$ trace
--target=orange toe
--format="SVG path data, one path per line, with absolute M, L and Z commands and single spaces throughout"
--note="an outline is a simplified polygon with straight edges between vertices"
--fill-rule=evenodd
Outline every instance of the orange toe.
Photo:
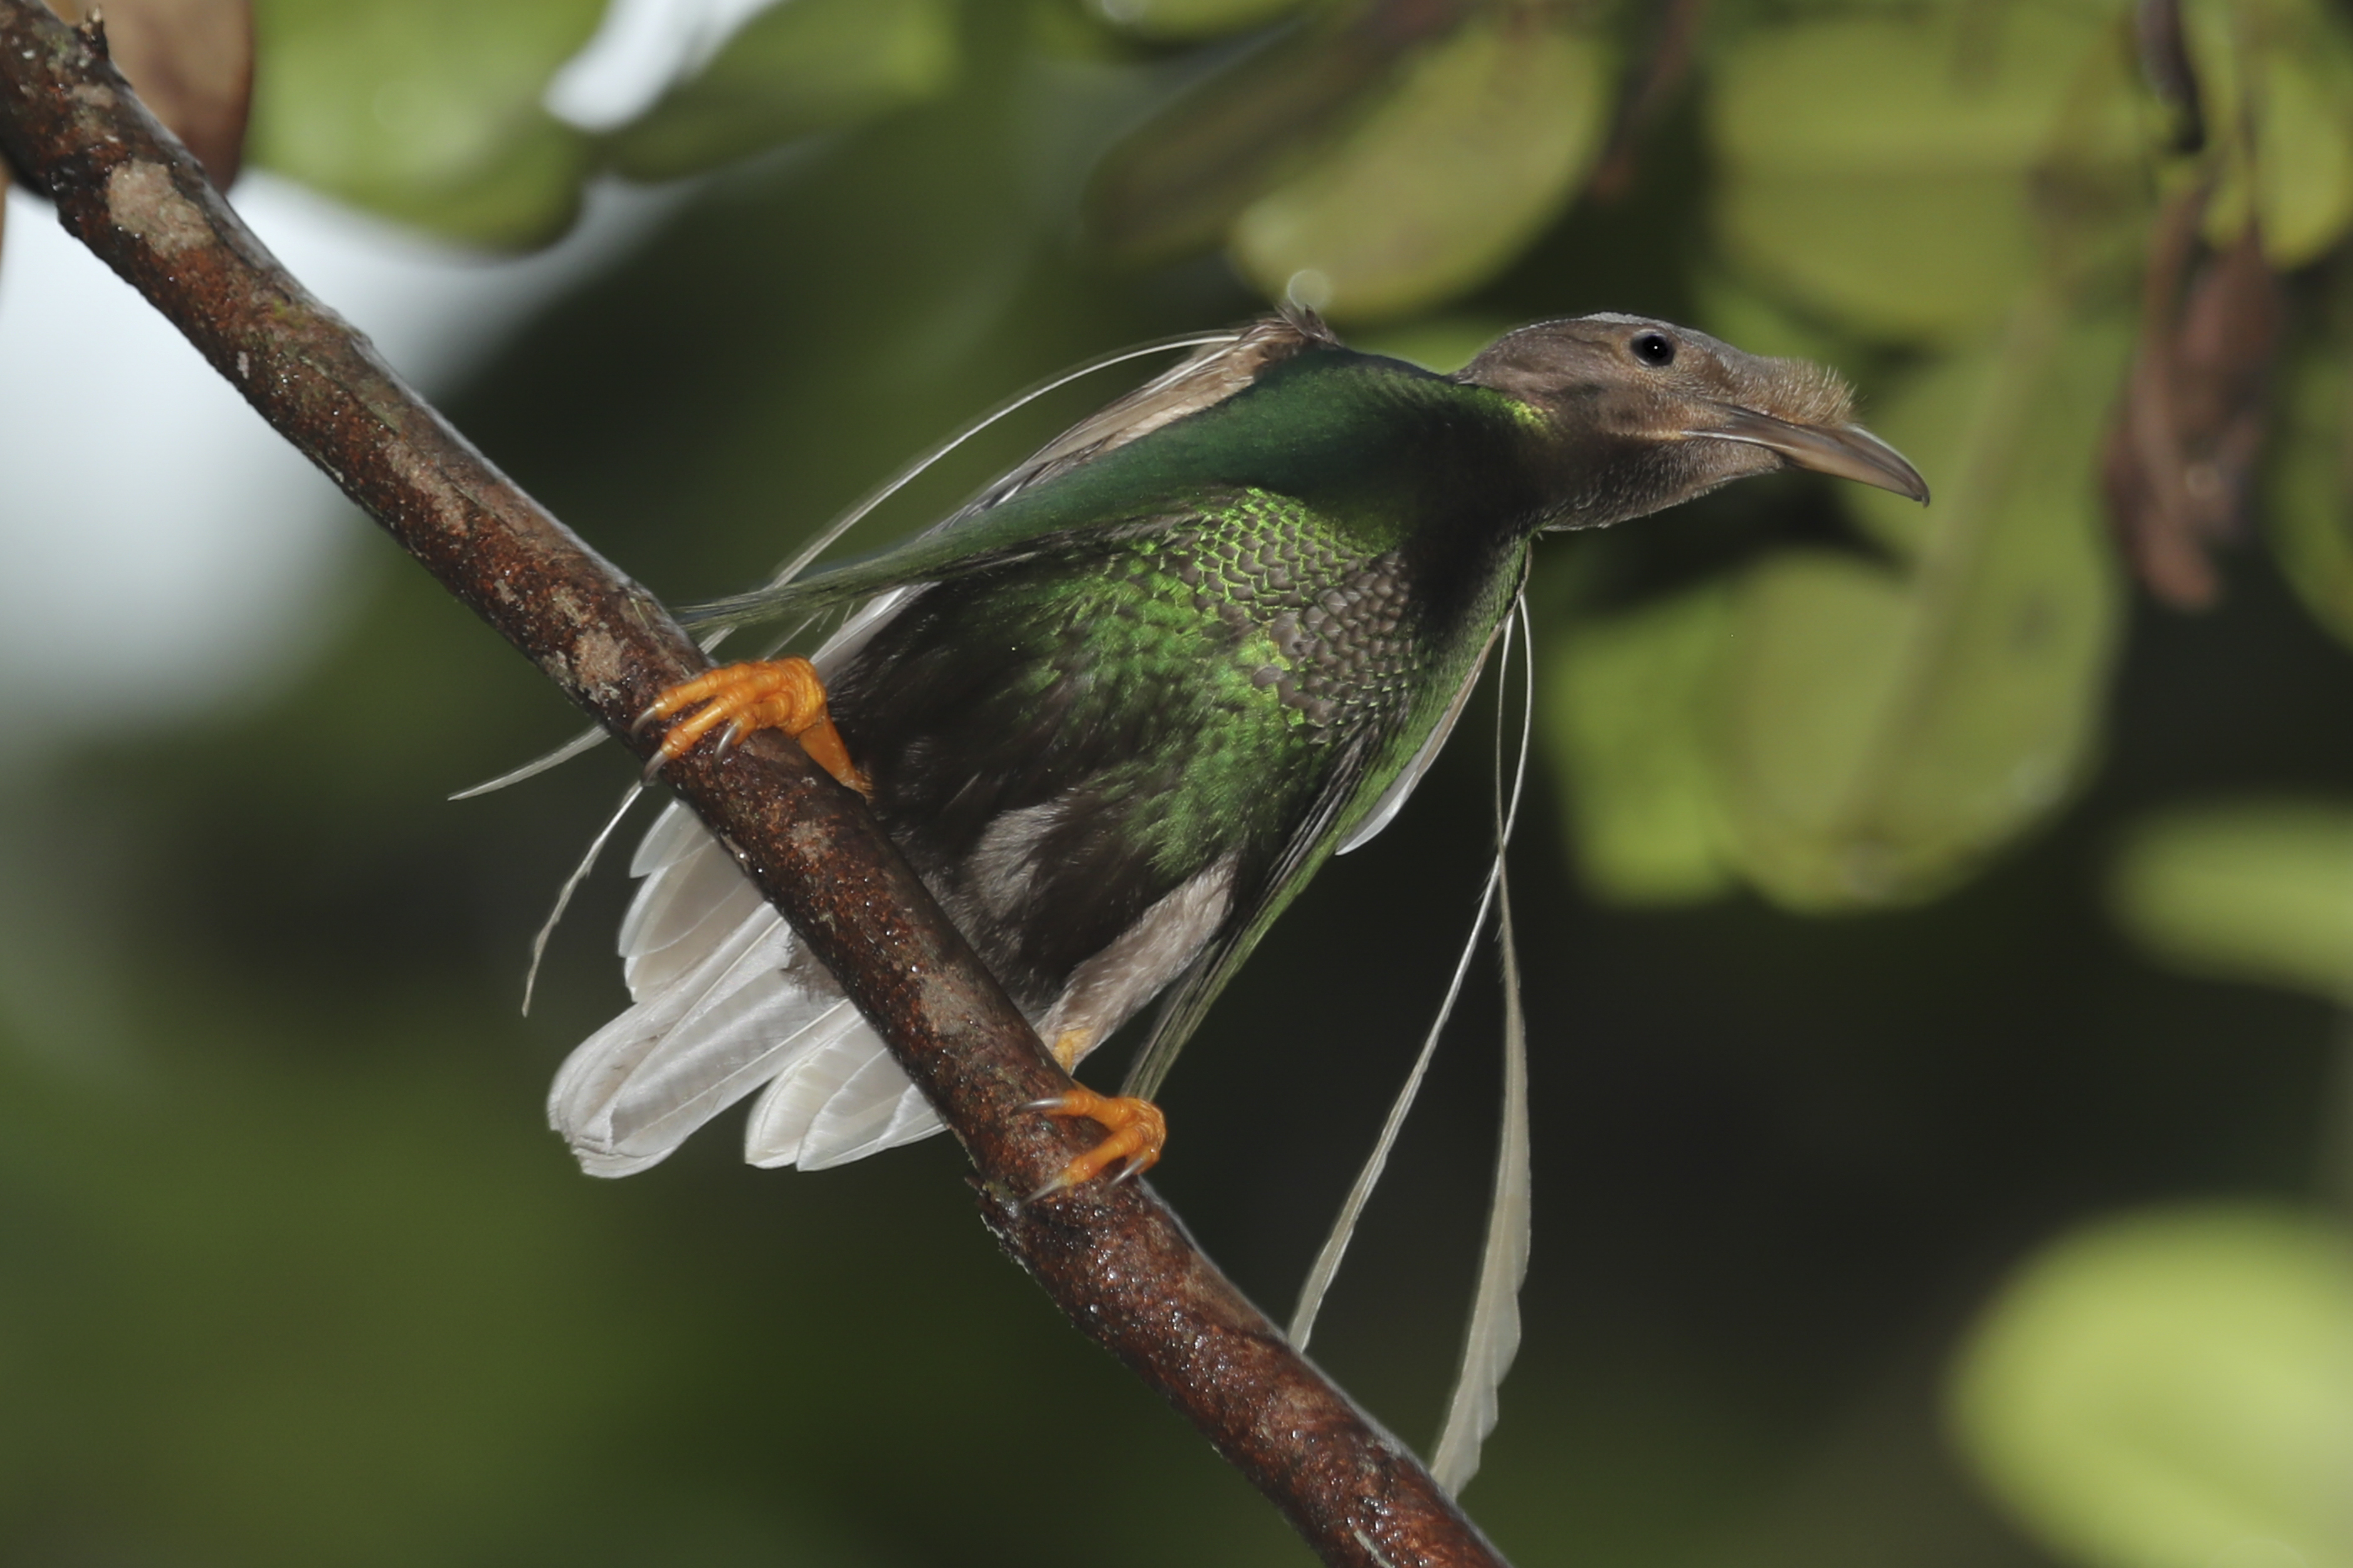
M 658 754 L 657 766 L 682 755 L 715 730 L 724 728 L 730 740 L 757 729 L 779 729 L 798 740 L 810 757 L 839 781 L 864 794 L 871 794 L 871 783 L 849 757 L 845 742 L 830 719 L 822 681 L 808 660 L 797 657 L 727 665 L 665 689 L 638 719 L 639 725 L 662 721 L 694 709 L 669 730 Z
M 1103 1125 L 1110 1134 L 1088 1152 L 1071 1160 L 1056 1177 L 1032 1196 L 1033 1200 L 1090 1182 L 1115 1163 L 1121 1167 L 1115 1180 L 1124 1180 L 1151 1167 L 1159 1161 L 1166 1141 L 1166 1118 L 1154 1103 L 1134 1096 L 1106 1097 L 1079 1085 L 1061 1096 L 1040 1106 L 1047 1114 L 1060 1118 L 1082 1117 Z

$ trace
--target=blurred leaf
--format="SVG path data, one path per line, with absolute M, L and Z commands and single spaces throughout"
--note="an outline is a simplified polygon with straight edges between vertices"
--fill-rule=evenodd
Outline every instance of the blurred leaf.
M 1237 267 L 1271 298 L 1291 293 L 1338 318 L 1398 315 L 1466 291 L 1501 271 L 1547 225 L 1590 168 L 1609 122 L 1608 47 L 1597 35 L 1544 9 L 1515 5 L 1495 10 L 1417 58 L 1380 105 L 1298 174 L 1250 204 L 1236 219 L 1230 243 Z M 1303 274 L 1319 280 L 1295 289 Z
M 110 57 L 143 101 L 199 161 L 216 187 L 225 190 L 234 182 L 240 165 L 252 92 L 254 30 L 248 0 L 107 0 L 102 9 Z M 51 9 L 75 22 L 100 6 L 67 0 L 51 0 Z
M 1900 703 L 1899 652 L 1915 628 L 1910 595 L 1889 574 L 1853 558 L 1810 552 L 1780 554 L 1751 572 L 1741 586 L 1735 634 L 1745 653 L 1727 674 L 1725 759 L 1727 811 L 1734 828 L 1733 846 L 1749 874 L 1778 898 L 1801 907 L 1869 901 L 1892 896 L 1891 877 L 1881 845 L 1852 824 L 1863 813 L 1852 803 L 1873 761 L 1883 714 Z
M 1301 8 L 1303 0 L 1090 0 L 1090 8 L 1117 26 L 1147 39 L 1174 41 L 1215 37 L 1262 26 Z
M 2353 398 L 2348 397 L 2348 348 L 2343 335 L 2330 332 L 2305 344 L 2293 361 L 2281 409 L 2280 430 L 2264 511 L 2274 549 L 2283 569 L 2311 615 L 2340 638 L 2353 642 Z
M 1578 626 L 1545 647 L 1537 684 L 1540 733 L 1547 758 L 1564 786 L 1567 832 L 1584 883 L 1599 898 L 1631 904 L 1687 903 L 1720 894 L 1731 885 L 1706 740 L 1706 709 L 1732 628 L 1731 591 L 1720 583 L 1631 613 Z
M 1363 352 L 1398 358 L 1440 374 L 1450 374 L 1462 367 L 1483 348 L 1519 323 L 1493 315 L 1450 313 L 1350 335 L 1350 345 Z
M 1963 341 L 1998 322 L 2022 288 L 2045 271 L 2059 244 L 2070 267 L 2130 242 L 2140 205 L 2142 137 L 2128 50 L 2101 8 L 2040 5 L 1943 7 L 1901 15 L 1853 16 L 1751 31 L 1718 66 L 1708 106 L 1710 141 L 1721 168 L 1715 220 L 1725 249 L 1737 262 L 1809 307 L 1871 333 L 1935 342 Z
M 1819 318 L 1809 318 L 1727 272 L 1713 268 L 1698 272 L 1691 281 L 1697 302 L 1696 318 L 1704 330 L 1748 353 L 1763 355 L 1799 358 L 1833 365 L 1851 359 L 1855 347 L 1827 330 Z M 1870 424 L 1873 411 L 1867 408 L 1858 411 L 1865 423 Z
M 2058 1553 L 2102 1568 L 2353 1568 L 2353 1241 L 2340 1223 L 2279 1208 L 2220 1207 L 2165 1210 L 2095 1225 L 2062 1238 L 2019 1269 L 1980 1321 L 1956 1369 L 1949 1405 L 1963 1448 L 2000 1500 Z
M 1903 902 L 1929 896 L 2050 811 L 2086 765 L 2116 627 L 2117 587 L 2093 498 L 2091 442 L 2126 345 L 2123 330 L 2095 321 L 2065 322 L 2049 301 L 2023 305 L 1997 342 L 1935 363 L 1873 422 L 1927 475 L 1937 498 L 1926 511 L 1885 492 L 1842 487 L 1839 498 L 1906 563 L 1904 575 L 1822 553 L 1783 554 L 1753 570 L 1743 587 L 1720 740 L 1727 812 L 1741 866 L 1772 897 L 1800 909 Z
M 2311 262 L 2333 245 L 2353 221 L 2353 35 L 2341 16 L 2319 0 L 2207 0 L 2188 8 L 2189 35 L 2210 121 L 2224 152 L 2225 176 L 2209 213 L 2208 237 L 2219 247 L 2242 234 L 2253 208 L 2268 258 L 2283 271 Z
M 1091 179 L 1085 203 L 1088 227 L 1111 256 L 1132 266 L 1164 261 L 1218 244 L 1235 215 L 1370 110 L 1409 55 L 1453 33 L 1472 15 L 1477 0 L 1358 0 L 1357 4 L 1308 18 L 1192 88 L 1112 149 Z
M 2195 971 L 2295 988 L 2353 1005 L 2353 808 L 2306 803 L 2267 802 L 2172 813 L 2140 825 L 2125 846 L 2112 875 L 2111 901 L 2125 929 L 2166 959 Z
M 954 79 L 957 51 L 953 8 L 947 0 L 782 0 L 754 16 L 697 75 L 675 86 L 640 118 L 613 133 L 605 145 L 614 168 L 634 179 L 659 180 L 695 173 L 821 129 L 842 125 L 934 96 Z
M 506 0 L 492 5 L 463 0 L 267 0 L 257 17 L 262 70 L 257 90 L 251 147 L 257 161 L 340 199 L 451 238 L 493 247 L 527 247 L 551 241 L 570 226 L 587 156 L 582 135 L 548 114 L 540 100 L 554 72 L 586 43 L 603 10 L 602 0 Z

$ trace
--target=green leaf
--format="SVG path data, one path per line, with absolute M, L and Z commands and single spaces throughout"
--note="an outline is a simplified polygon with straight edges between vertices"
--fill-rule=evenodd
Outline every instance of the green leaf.
M 2129 341 L 2125 329 L 2094 321 L 2064 322 L 2055 303 L 2030 300 L 1996 342 L 1934 363 L 1873 424 L 1916 461 L 1936 492 L 1926 512 L 1883 492 L 1843 487 L 1837 495 L 1903 559 L 1894 569 L 1818 552 L 1783 554 L 1754 568 L 1742 586 L 1718 744 L 1731 839 L 1744 870 L 1769 895 L 1793 907 L 1824 909 L 1905 902 L 1934 895 L 2054 808 L 2085 770 L 2116 630 L 2118 587 L 2095 498 L 2093 442 Z
M 2170 1209 L 2098 1224 L 2060 1239 L 2018 1271 L 1983 1317 L 1957 1364 L 1949 1405 L 1962 1447 L 2001 1501 L 2058 1555 L 2100 1568 L 2353 1568 L 2353 1242 L 2341 1223 L 2291 1210 L 2247 1205 Z
M 1271 297 L 1294 296 L 1339 318 L 1401 315 L 1467 291 L 1500 272 L 1547 226 L 1588 172 L 1609 122 L 1610 51 L 1598 36 L 1541 8 L 1515 5 L 1498 8 L 1416 57 L 1381 104 L 1298 174 L 1250 204 L 1235 221 L 1229 246 L 1237 267 Z
M 2353 807 L 2292 802 L 2262 802 L 2172 813 L 2140 825 L 2122 849 L 2111 880 L 2111 903 L 2126 929 L 2161 957 L 2196 972 L 2282 985 L 2353 1005 Z
M 552 241 L 571 224 L 587 162 L 585 140 L 542 108 L 542 97 L 554 72 L 586 42 L 603 10 L 602 0 L 509 0 L 491 5 L 466 0 L 265 0 L 256 6 L 259 68 L 249 151 L 254 160 L 346 202 L 452 238 L 498 247 L 526 247 Z
M 1113 148 L 1091 177 L 1085 197 L 1086 226 L 1112 258 L 1132 266 L 1166 261 L 1219 242 L 1238 213 L 1371 110 L 1398 75 L 1401 61 L 1462 26 L 1463 6 L 1456 3 L 1405 7 L 1393 0 L 1361 0 L 1306 19 L 1194 85 Z
M 612 167 L 634 179 L 659 180 L 696 173 L 820 130 L 844 125 L 933 97 L 949 86 L 957 68 L 955 15 L 948 0 L 783 0 L 760 13 L 733 37 L 702 71 L 674 87 L 639 119 L 612 133 L 604 144 Z
M 1171 42 L 1216 37 L 1266 25 L 1301 8 L 1303 0 L 1090 0 L 1090 8 L 1113 24 L 1141 37 Z
M 1727 890 L 1734 879 L 1725 858 L 1706 738 L 1707 706 L 1726 650 L 1732 623 L 1730 589 L 1717 584 L 1629 614 L 1582 625 L 1548 639 L 1537 680 L 1539 736 L 1548 760 L 1564 784 L 1567 833 L 1583 881 L 1597 897 L 1626 904 L 1668 904 L 1702 900 Z
M 2353 397 L 2348 397 L 2347 347 L 2342 334 L 2327 334 L 2301 344 L 2291 363 L 2264 514 L 2273 547 L 2282 567 L 2310 613 L 2340 638 L 2353 643 Z
M 1897 15 L 1861 15 L 1750 31 L 1719 65 L 1707 105 L 1709 136 L 1720 170 L 1714 219 L 1727 255 L 1760 279 L 1836 321 L 1894 340 L 1964 342 L 1998 323 L 2020 291 L 2056 263 L 2069 269 L 2129 259 L 2144 211 L 2143 139 L 2130 61 L 2115 5 L 2036 5 L 1939 7 Z
M 2259 220 L 2265 255 L 2278 269 L 2287 270 L 2316 260 L 2353 225 L 2353 33 L 2339 15 L 2316 0 L 2209 0 L 2188 8 L 2189 35 L 2211 133 L 2223 143 L 2224 177 L 2207 213 L 2207 236 L 2219 246 L 2238 237 L 2251 215 Z
M 1691 278 L 1698 323 L 1713 334 L 1754 354 L 1804 359 L 1825 364 L 1836 364 L 1852 359 L 1857 348 L 1852 341 L 1827 331 L 1819 318 L 1801 315 L 1780 300 L 1715 268 L 1703 268 Z M 1868 424 L 1872 410 L 1863 409 L 1861 415 Z
M 1884 714 L 1901 701 L 1898 654 L 1914 628 L 1911 598 L 1901 581 L 1859 560 L 1811 552 L 1792 552 L 1760 564 L 1741 584 L 1735 626 L 1744 655 L 1727 676 L 1720 757 L 1733 848 L 1745 871 L 1775 897 L 1801 908 L 1874 901 L 1894 896 L 1894 879 L 1878 838 L 1858 828 L 1854 795 L 1871 770 Z

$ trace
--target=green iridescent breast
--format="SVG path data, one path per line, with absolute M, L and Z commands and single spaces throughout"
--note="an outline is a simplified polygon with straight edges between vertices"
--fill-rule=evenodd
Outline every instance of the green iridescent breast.
M 1154 574 L 1164 574 L 1190 592 L 1195 611 L 1221 624 L 1230 662 L 1244 671 L 1250 687 L 1278 706 L 1285 724 L 1314 742 L 1325 742 L 1398 718 L 1409 700 L 1409 682 L 1417 650 L 1397 552 L 1367 553 L 1307 508 L 1282 497 L 1249 492 L 1137 548 Z

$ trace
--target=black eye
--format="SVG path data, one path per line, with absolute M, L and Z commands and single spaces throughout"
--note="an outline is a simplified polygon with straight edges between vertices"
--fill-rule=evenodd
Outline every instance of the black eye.
M 1663 367 L 1672 363 L 1675 355 L 1675 343 L 1670 337 L 1657 331 L 1646 331 L 1631 338 L 1630 347 L 1634 355 L 1645 364 L 1654 367 Z

